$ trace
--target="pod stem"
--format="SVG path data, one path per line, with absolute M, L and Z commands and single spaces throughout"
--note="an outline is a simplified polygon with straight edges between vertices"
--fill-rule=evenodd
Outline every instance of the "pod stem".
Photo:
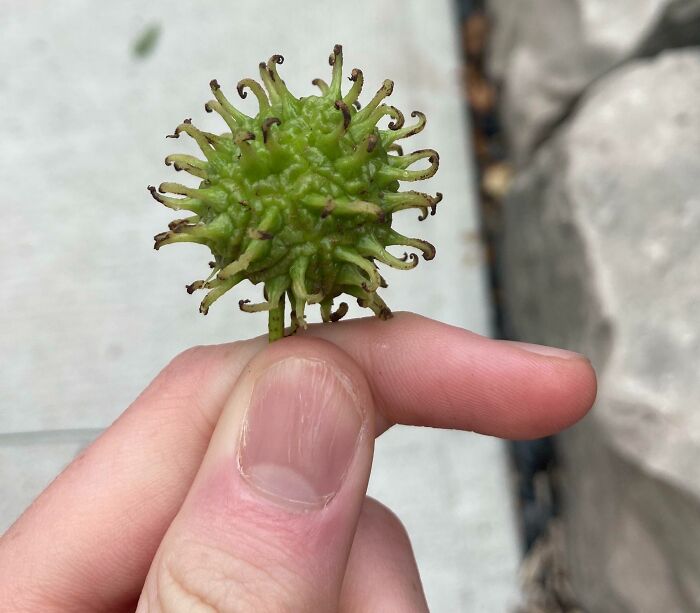
M 284 320 L 285 300 L 284 295 L 282 295 L 277 305 L 269 310 L 268 328 L 269 334 L 269 342 L 271 343 L 284 337 Z

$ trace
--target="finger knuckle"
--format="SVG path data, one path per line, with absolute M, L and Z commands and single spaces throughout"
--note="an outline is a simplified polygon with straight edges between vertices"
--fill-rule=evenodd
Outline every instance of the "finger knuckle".
M 280 581 L 279 572 L 272 571 L 266 564 L 247 561 L 212 546 L 191 543 L 182 549 L 163 556 L 156 577 L 157 599 L 159 610 L 165 613 L 187 610 L 196 613 L 240 613 L 257 612 L 262 613 L 292 610 L 287 604 L 293 602 L 293 591 L 286 581 Z

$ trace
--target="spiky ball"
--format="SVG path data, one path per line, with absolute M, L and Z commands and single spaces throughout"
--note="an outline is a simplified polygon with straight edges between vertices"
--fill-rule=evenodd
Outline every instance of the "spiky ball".
M 420 249 L 425 259 L 432 259 L 436 252 L 430 243 L 401 235 L 391 228 L 393 213 L 409 208 L 419 209 L 424 220 L 442 198 L 414 191 L 399 192 L 400 182 L 427 179 L 435 174 L 440 160 L 436 151 L 428 149 L 405 155 L 397 141 L 422 131 L 426 117 L 418 111 L 410 113 L 416 123 L 405 127 L 402 112 L 382 101 L 392 93 L 393 83 L 387 79 L 369 103 L 361 109 L 358 99 L 364 83 L 361 70 L 353 69 L 349 78 L 352 84 L 346 94 L 341 92 L 342 48 L 337 44 L 331 54 L 332 78 L 330 85 L 319 79 L 312 81 L 320 90 L 320 96 L 293 97 L 276 70 L 283 56 L 275 55 L 259 66 L 262 84 L 248 78 L 238 82 L 237 91 L 244 99 L 250 90 L 260 103 L 256 117 L 246 116 L 229 102 L 215 79 L 210 84 L 215 99 L 205 105 L 206 111 L 219 113 L 231 132 L 216 134 L 200 131 L 187 119 L 169 136 L 176 139 L 183 132 L 195 140 L 205 159 L 182 154 L 169 155 L 165 162 L 202 180 L 197 188 L 169 182 L 148 189 L 157 201 L 173 209 L 190 211 L 193 216 L 171 222 L 169 231 L 155 236 L 155 248 L 175 242 L 192 242 L 207 245 L 214 256 L 209 277 L 186 286 L 189 293 L 199 289 L 209 290 L 199 308 L 205 315 L 213 302 L 244 279 L 264 284 L 264 301 L 255 305 L 244 299 L 238 305 L 246 312 L 269 311 L 269 336 L 272 341 L 284 335 L 284 310 L 287 296 L 292 307 L 292 331 L 306 324 L 304 315 L 307 304 L 320 304 L 323 321 L 338 321 L 348 310 L 344 302 L 333 312 L 333 300 L 347 293 L 384 320 L 392 315 L 376 290 L 386 286 L 375 262 L 401 269 L 414 268 L 419 260 L 415 253 L 398 258 L 385 249 L 395 244 Z M 426 158 L 429 167 L 412 171 L 409 166 Z M 378 128 L 377 123 L 387 115 L 390 119 L 387 130 Z

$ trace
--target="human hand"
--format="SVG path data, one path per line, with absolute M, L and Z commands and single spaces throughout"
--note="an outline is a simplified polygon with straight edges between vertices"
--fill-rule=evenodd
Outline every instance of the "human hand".
M 400 314 L 386 323 L 371 318 L 309 328 L 306 333 L 268 345 L 265 338 L 188 350 L 172 361 L 114 424 L 80 455 L 41 495 L 0 540 L 0 603 L 11 612 L 180 611 L 315 611 L 409 612 L 427 610 L 409 540 L 398 519 L 366 494 L 375 438 L 395 423 L 469 430 L 509 438 L 533 438 L 559 431 L 583 417 L 595 398 L 595 375 L 586 358 L 558 350 L 492 340 L 414 315 Z

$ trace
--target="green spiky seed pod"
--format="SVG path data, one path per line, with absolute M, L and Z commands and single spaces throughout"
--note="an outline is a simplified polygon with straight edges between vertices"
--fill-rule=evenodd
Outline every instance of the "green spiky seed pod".
M 241 299 L 239 308 L 248 312 L 269 311 L 269 340 L 284 336 L 284 314 L 286 297 L 290 300 L 292 332 L 306 326 L 305 311 L 308 304 L 319 304 L 324 322 L 337 321 L 348 311 L 346 302 L 333 311 L 333 299 L 346 293 L 384 320 L 392 315 L 376 290 L 386 286 L 375 262 L 401 269 L 415 268 L 419 260 L 415 253 L 395 257 L 386 248 L 397 245 L 419 249 L 427 261 L 435 256 L 435 248 L 425 241 L 401 235 L 391 228 L 393 214 L 407 208 L 419 209 L 424 220 L 442 198 L 415 191 L 399 191 L 400 182 L 427 179 L 437 173 L 439 154 L 430 148 L 405 155 L 397 141 L 421 132 L 426 122 L 423 113 L 412 111 L 413 125 L 405 126 L 401 111 L 382 102 L 392 93 L 393 82 L 387 79 L 369 103 L 361 108 L 358 99 L 364 82 L 361 70 L 353 69 L 349 78 L 352 84 L 346 94 L 341 92 L 342 48 L 337 44 L 331 54 L 332 78 L 330 83 L 315 79 L 321 95 L 296 98 L 288 90 L 276 69 L 283 56 L 273 55 L 268 62 L 259 65 L 262 84 L 247 78 L 238 83 L 237 90 L 242 99 L 251 91 L 260 105 L 256 117 L 247 116 L 229 102 L 215 79 L 210 84 L 214 97 L 204 108 L 220 115 L 231 131 L 221 134 L 202 132 L 185 119 L 170 137 L 188 134 L 201 149 L 204 159 L 182 154 L 168 155 L 166 164 L 189 173 L 202 180 L 197 188 L 169 182 L 148 189 L 157 201 L 172 209 L 190 211 L 192 216 L 171 222 L 168 231 L 155 236 L 155 248 L 180 241 L 207 245 L 214 257 L 208 277 L 186 286 L 189 293 L 199 289 L 209 290 L 199 308 L 205 315 L 213 302 L 244 279 L 264 284 L 264 301 L 256 304 Z M 420 160 L 428 160 L 429 167 L 417 171 L 408 168 Z M 391 119 L 386 130 L 376 126 L 385 115 Z

